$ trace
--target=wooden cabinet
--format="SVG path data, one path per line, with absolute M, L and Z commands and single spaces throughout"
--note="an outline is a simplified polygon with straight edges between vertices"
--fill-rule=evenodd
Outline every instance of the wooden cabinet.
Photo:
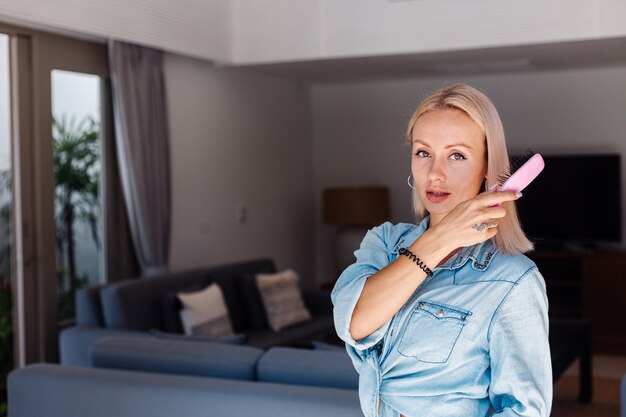
M 582 278 L 583 315 L 592 319 L 592 336 L 594 352 L 610 353 L 626 355 L 626 254 L 622 252 L 618 253 L 603 253 L 599 252 L 584 258 Z
M 528 254 L 537 264 L 545 279 L 550 307 L 550 316 L 582 317 L 590 319 L 592 323 L 592 348 L 594 353 L 626 355 L 626 252 L 608 251 L 571 252 L 567 251 L 536 251 Z

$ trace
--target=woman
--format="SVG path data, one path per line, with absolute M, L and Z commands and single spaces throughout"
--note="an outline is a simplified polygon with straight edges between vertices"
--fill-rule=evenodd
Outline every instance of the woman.
M 500 175 L 508 173 L 508 159 L 502 123 L 492 102 L 481 92 L 464 84 L 456 84 L 434 92 L 419 105 L 409 122 L 407 138 L 412 150 L 410 185 L 413 189 L 413 203 L 418 225 L 388 222 L 369 230 L 356 253 L 356 261 L 341 274 L 332 292 L 335 325 L 359 374 L 359 395 L 364 416 L 446 417 L 463 416 L 549 416 L 551 407 L 552 377 L 548 335 L 548 306 L 544 280 L 534 263 L 522 254 L 532 249 L 532 243 L 524 236 L 517 217 L 514 202 L 521 194 L 494 191 Z

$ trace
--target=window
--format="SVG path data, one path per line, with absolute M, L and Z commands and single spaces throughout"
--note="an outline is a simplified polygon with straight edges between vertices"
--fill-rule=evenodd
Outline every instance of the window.
M 102 282 L 103 272 L 101 251 L 103 240 L 101 216 L 101 130 L 101 78 L 95 75 L 53 69 L 51 73 L 52 123 L 53 152 L 55 185 L 56 259 L 58 286 L 58 321 L 74 318 L 74 293 L 76 289 Z
M 106 45 L 0 25 L 0 30 L 9 36 L 2 38 L 0 53 L 0 103 L 0 141 L 7 140 L 0 147 L 0 171 L 9 169 L 12 184 L 11 205 L 12 223 L 11 249 L 13 257 L 12 283 L 15 349 L 14 354 L 15 363 L 20 366 L 35 362 L 54 362 L 58 360 L 58 332 L 74 322 L 74 288 L 104 282 L 111 273 L 126 273 L 127 269 L 120 267 L 126 259 L 133 259 L 122 243 L 127 236 L 119 233 L 127 226 L 118 190 L 119 186 L 111 125 L 110 100 L 107 85 L 108 70 Z M 9 108 L 12 125 L 9 133 L 6 113 Z M 10 74 L 7 69 L 7 55 L 11 57 Z M 12 87 L 9 97 L 6 85 Z M 9 201 L 5 195 L 0 201 Z
M 11 130 L 10 121 L 9 68 L 9 36 L 0 33 L 0 380 L 5 381 L 8 373 L 13 367 L 13 319 L 12 286 L 13 265 L 12 258 L 12 229 L 11 225 L 13 197 L 12 186 Z M 0 388 L 0 415 L 6 414 L 7 398 L 6 387 Z

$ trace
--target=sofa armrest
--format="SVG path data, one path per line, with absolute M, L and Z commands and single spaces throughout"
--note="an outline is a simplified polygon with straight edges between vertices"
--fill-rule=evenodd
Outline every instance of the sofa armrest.
M 303 299 L 306 306 L 314 316 L 333 316 L 333 307 L 332 302 L 330 298 L 330 294 L 326 292 L 320 291 L 302 291 Z
M 94 343 L 91 350 L 91 362 L 94 367 L 185 375 L 203 376 L 233 379 L 252 380 L 256 379 L 256 363 L 264 353 L 262 349 L 246 346 L 240 346 L 209 342 L 160 339 L 147 339 L 120 337 L 110 337 Z
M 100 291 L 105 285 L 96 285 L 76 290 L 74 295 L 75 301 L 75 308 L 76 324 L 80 326 L 99 327 L 104 327 L 104 322 L 100 298 Z
M 149 334 L 145 332 L 137 332 L 121 330 L 117 330 L 95 327 L 88 327 L 76 326 L 65 329 L 60 333 L 59 338 L 60 364 L 64 365 L 77 366 L 90 366 L 90 350 L 93 344 L 99 340 L 113 336 L 119 336 L 139 338 L 150 338 Z

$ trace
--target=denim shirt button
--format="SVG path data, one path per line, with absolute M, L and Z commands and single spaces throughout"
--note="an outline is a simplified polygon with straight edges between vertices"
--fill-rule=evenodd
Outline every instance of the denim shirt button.
M 421 308 L 425 307 L 424 306 L 424 303 L 421 303 L 420 301 L 419 306 Z
M 444 315 L 444 314 L 443 310 L 439 310 L 438 314 L 437 312 L 438 317 L 443 317 Z

